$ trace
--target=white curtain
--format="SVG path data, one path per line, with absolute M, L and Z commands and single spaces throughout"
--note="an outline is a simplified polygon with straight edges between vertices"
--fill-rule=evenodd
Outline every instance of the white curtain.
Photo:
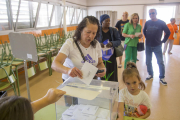
M 100 16 L 104 14 L 108 14 L 110 17 L 110 27 L 115 27 L 117 20 L 117 11 L 96 11 L 96 17 L 99 21 L 100 20 Z

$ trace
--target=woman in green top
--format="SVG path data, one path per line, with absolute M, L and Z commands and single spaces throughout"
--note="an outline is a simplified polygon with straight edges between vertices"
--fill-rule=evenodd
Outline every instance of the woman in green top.
M 130 22 L 125 24 L 124 29 L 122 35 L 124 38 L 125 36 L 125 43 L 127 46 L 125 52 L 125 59 L 124 68 L 126 68 L 127 62 L 131 61 L 135 63 L 136 63 L 137 59 L 137 45 L 139 38 L 142 38 L 142 34 L 136 35 L 135 37 L 135 33 L 141 33 L 141 25 L 137 24 L 139 23 L 139 15 L 136 13 L 135 13 L 131 15 L 131 19 Z

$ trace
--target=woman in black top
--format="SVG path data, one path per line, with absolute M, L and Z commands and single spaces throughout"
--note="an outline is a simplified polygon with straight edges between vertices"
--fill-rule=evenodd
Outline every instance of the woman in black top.
M 118 47 L 121 43 L 120 37 L 118 31 L 114 28 L 110 27 L 110 19 L 109 15 L 105 14 L 104 14 L 100 16 L 100 25 L 101 23 L 100 32 L 100 38 L 99 36 L 98 40 L 101 44 L 102 49 L 104 46 L 103 42 L 108 39 L 109 39 L 109 43 L 105 46 L 107 47 L 111 47 L 115 48 L 113 47 Z M 109 61 L 112 63 L 106 62 L 106 77 L 107 79 L 108 75 L 112 74 L 111 77 L 109 77 L 108 81 L 114 81 L 118 82 L 117 73 L 117 64 L 115 50 L 113 54 L 108 61 Z M 104 76 L 103 78 L 100 79 L 105 80 Z

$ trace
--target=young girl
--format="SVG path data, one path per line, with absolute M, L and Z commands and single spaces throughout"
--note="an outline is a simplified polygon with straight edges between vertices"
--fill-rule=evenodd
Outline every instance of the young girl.
M 118 116 L 119 116 L 118 120 L 123 120 L 123 116 L 136 117 L 138 117 L 137 115 L 135 113 L 136 110 L 139 105 L 145 105 L 147 108 L 148 109 L 146 113 L 142 116 L 140 116 L 139 118 L 145 119 L 146 118 L 150 115 L 150 111 L 151 105 L 150 100 L 146 92 L 142 91 L 145 89 L 145 85 L 141 79 L 139 73 L 135 64 L 136 63 L 128 62 L 127 65 L 126 69 L 124 70 L 122 75 L 123 77 L 123 81 L 127 87 L 120 90 L 119 93 L 119 99 Z

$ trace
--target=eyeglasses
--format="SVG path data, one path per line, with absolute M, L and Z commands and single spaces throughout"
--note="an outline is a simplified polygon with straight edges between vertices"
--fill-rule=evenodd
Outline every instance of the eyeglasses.
M 149 13 L 149 15 L 153 14 L 154 16 L 155 12 L 151 12 L 153 13 Z

